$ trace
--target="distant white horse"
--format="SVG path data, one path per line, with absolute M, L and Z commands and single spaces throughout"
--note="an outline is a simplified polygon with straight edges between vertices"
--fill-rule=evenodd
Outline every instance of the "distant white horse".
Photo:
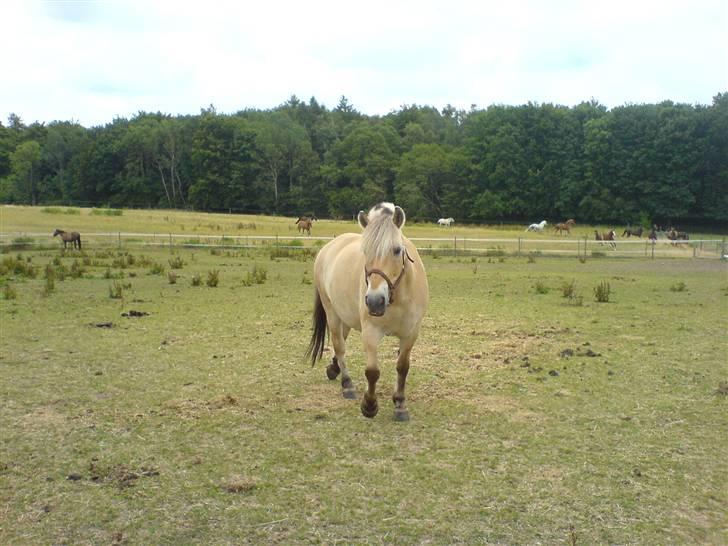
M 528 226 L 528 228 L 524 231 L 529 232 L 527 231 L 541 232 L 543 231 L 548 221 L 544 220 L 539 223 L 534 223 Z
M 451 218 L 442 218 L 438 219 L 437 224 L 440 225 L 445 226 L 449 226 L 454 223 L 454 218 L 450 217 Z

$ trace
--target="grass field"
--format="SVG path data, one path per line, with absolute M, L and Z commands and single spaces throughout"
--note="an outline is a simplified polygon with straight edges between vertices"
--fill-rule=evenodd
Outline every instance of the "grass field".
M 432 300 L 413 358 L 408 384 L 409 424 L 392 421 L 395 343 L 388 339 L 381 348 L 380 414 L 371 421 L 361 416 L 358 401 L 342 399 L 338 383 L 327 381 L 323 363 L 313 369 L 301 359 L 310 335 L 312 251 L 93 248 L 63 254 L 57 248 L 14 251 L 0 256 L 0 544 L 297 544 L 724 544 L 728 542 L 728 341 L 728 268 L 719 260 L 564 259 L 535 257 L 426 257 Z M 2 232 L 49 232 L 61 222 L 78 230 L 154 232 L 165 223 L 203 234 L 254 224 L 259 235 L 289 228 L 290 219 L 131 211 L 120 216 L 62 215 L 10 206 L 2 209 Z M 360 337 L 354 332 L 348 341 L 351 372 L 361 394 L 364 383 Z M 350 231 L 354 224 L 321 222 L 316 229 Z M 594 288 L 609 283 L 609 302 L 595 302 Z M 217 270 L 219 285 L 206 285 Z

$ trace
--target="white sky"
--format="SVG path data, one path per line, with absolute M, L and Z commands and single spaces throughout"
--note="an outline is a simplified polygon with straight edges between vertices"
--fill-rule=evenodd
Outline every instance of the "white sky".
M 628 103 L 680 102 L 710 104 L 717 93 L 728 91 L 728 0 L 684 0 L 587 2 L 555 0 L 326 1 L 320 0 L 159 1 L 151 0 L 62 1 L 4 0 L 0 1 L 0 119 L 4 124 L 12 111 L 26 123 L 73 119 L 86 126 L 105 124 L 119 116 L 128 117 L 141 110 L 193 115 L 213 103 L 219 112 L 230 113 L 247 108 L 270 109 L 284 102 L 293 94 L 305 102 L 312 96 L 332 110 L 343 94 L 356 109 L 367 115 L 385 114 L 407 104 L 484 108 L 492 104 L 522 104 L 529 101 L 572 105 L 593 98 L 610 108 Z

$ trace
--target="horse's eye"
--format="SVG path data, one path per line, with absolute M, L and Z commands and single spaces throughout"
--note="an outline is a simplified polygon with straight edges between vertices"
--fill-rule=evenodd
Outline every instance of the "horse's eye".
M 401 247 L 395 247 L 393 250 L 394 255 L 399 255 L 402 249 Z

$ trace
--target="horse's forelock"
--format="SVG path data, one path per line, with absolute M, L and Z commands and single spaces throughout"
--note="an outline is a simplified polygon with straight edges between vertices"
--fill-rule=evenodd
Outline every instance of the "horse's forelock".
M 362 234 L 362 250 L 367 258 L 378 257 L 383 257 L 391 254 L 391 250 L 396 246 L 402 246 L 402 237 L 400 229 L 393 223 L 394 205 L 391 209 L 382 207 L 377 210 L 377 206 L 371 209 L 368 216 L 369 222 Z M 391 205 L 391 203 L 383 203 L 379 205 Z

